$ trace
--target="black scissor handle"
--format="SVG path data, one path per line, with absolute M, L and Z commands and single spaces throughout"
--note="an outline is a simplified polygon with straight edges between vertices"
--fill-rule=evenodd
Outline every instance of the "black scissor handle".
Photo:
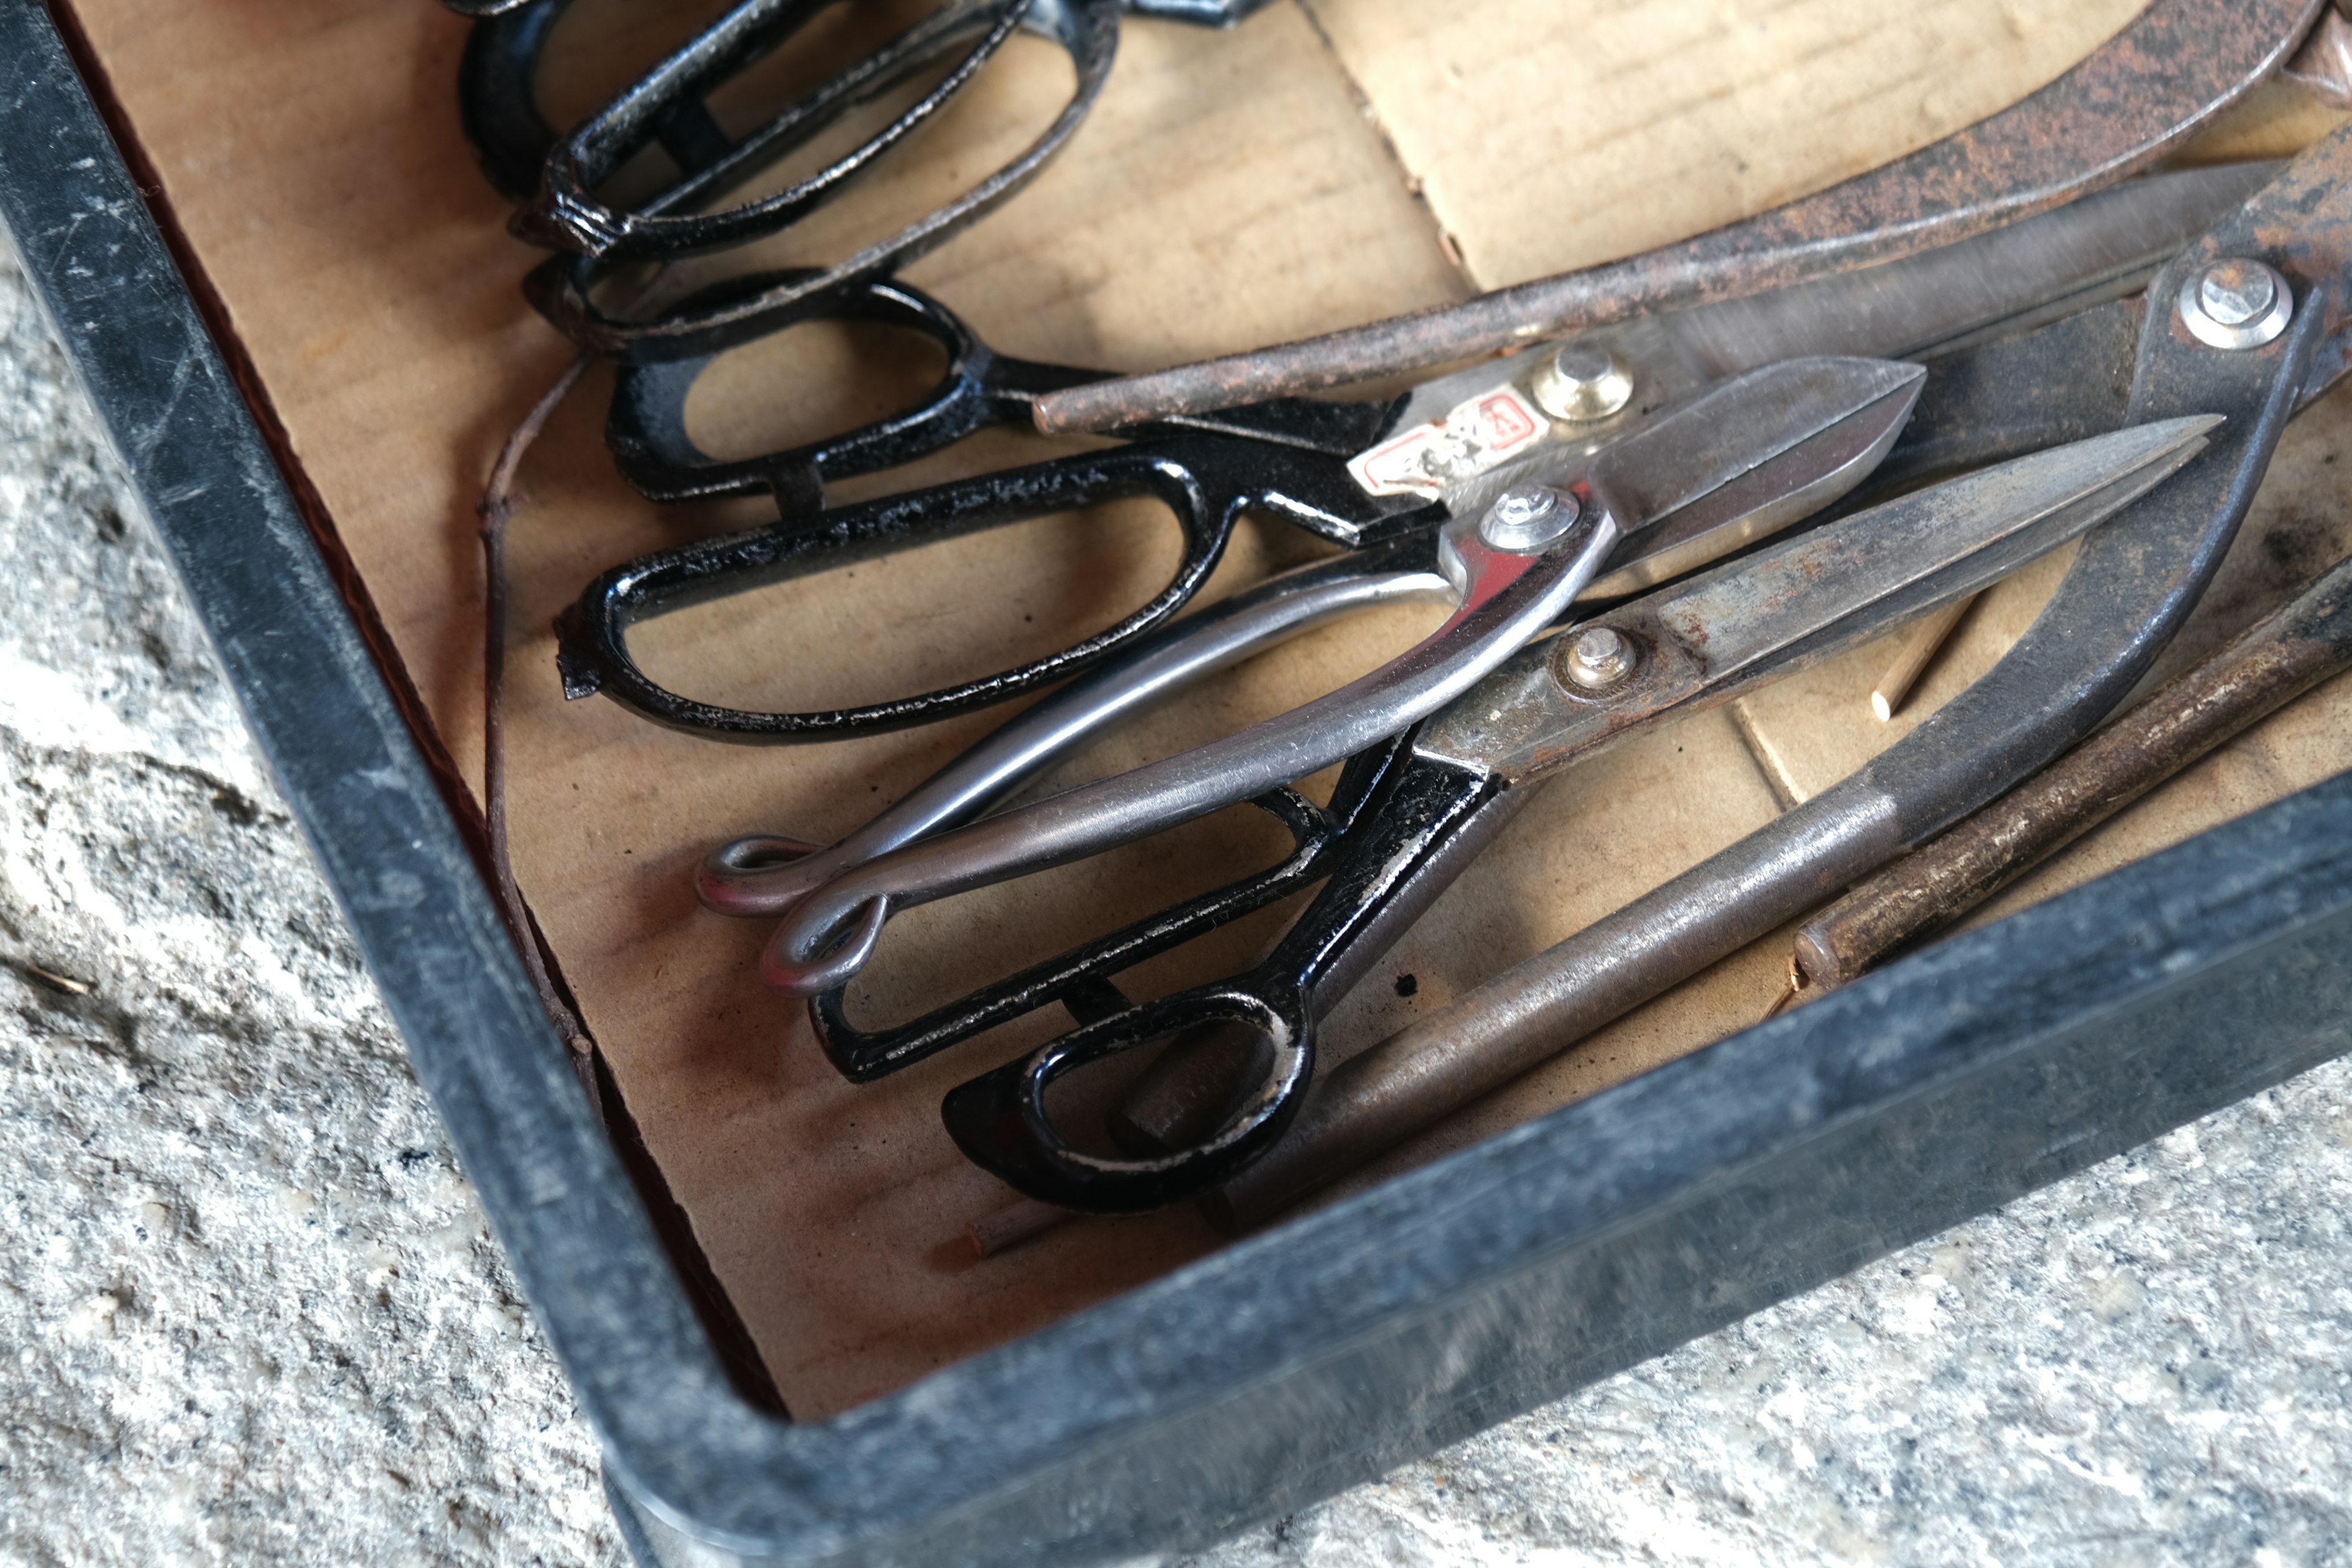
M 937 114 L 1025 20 L 1034 0 L 952 0 L 810 91 L 740 141 L 726 137 L 706 106 L 711 94 L 786 44 L 835 0 L 742 0 L 729 12 L 557 142 L 548 154 L 538 192 L 516 215 L 517 236 L 554 248 L 612 260 L 677 259 L 771 237 L 825 205 L 870 164 Z M 780 191 L 717 211 L 695 210 L 721 191 L 810 142 L 849 113 L 944 60 L 953 62 L 916 100 L 853 150 Z M 691 149 L 685 177 L 640 206 L 623 207 L 597 195 L 597 187 L 647 146 L 680 137 L 682 114 L 702 144 Z
M 953 1089 L 942 1103 L 942 1120 L 958 1146 L 975 1163 L 1033 1199 L 1067 1208 L 1108 1214 L 1154 1209 L 1223 1184 L 1271 1147 L 1296 1116 L 1314 1064 L 1314 1025 L 1307 996 L 1295 987 L 1225 985 L 1199 988 L 1133 1007 L 1062 1036 L 1029 1057 Z M 1183 1031 L 1211 1031 L 1221 1026 L 1253 1031 L 1270 1047 L 1262 1079 L 1222 1123 L 1199 1142 L 1164 1154 L 1124 1157 L 1092 1154 L 1068 1142 L 1045 1105 L 1047 1091 L 1056 1080 L 1085 1066 Z
M 1136 921 L 1114 932 L 1007 977 L 902 1025 L 867 1031 L 849 1022 L 843 991 L 829 991 L 810 999 L 810 1014 L 820 1046 L 836 1069 L 852 1082 L 870 1082 L 1039 1009 L 1058 1004 L 1081 1026 L 1127 1009 L 1130 1003 L 1116 990 L 1113 976 L 1193 938 L 1255 911 L 1322 879 L 1331 852 L 1396 758 L 1394 743 L 1360 753 L 1345 763 L 1327 806 L 1318 806 L 1290 788 L 1276 789 L 1250 803 L 1276 816 L 1292 836 L 1291 851 L 1271 867 Z
M 449 8 L 477 18 L 460 59 L 458 90 L 460 122 L 490 185 L 517 205 L 530 203 L 541 191 L 549 156 L 567 135 L 547 121 L 538 106 L 538 68 L 552 33 L 573 0 L 443 0 Z M 736 143 L 722 132 L 700 96 L 687 95 L 668 103 L 649 123 L 649 136 L 690 179 L 706 174 L 735 151 Z
M 810 1010 L 819 1044 L 836 1070 L 852 1083 L 872 1082 L 1036 1009 L 1060 1004 L 1080 1023 L 1129 1007 L 1108 977 L 1286 897 L 1314 881 L 1338 831 L 1331 816 L 1291 790 L 1283 788 L 1250 803 L 1276 816 L 1291 834 L 1291 848 L 1278 863 L 1130 924 L 1120 931 L 1020 972 L 905 1024 L 869 1031 L 850 1023 L 841 990 L 811 998 Z
M 619 367 L 605 433 L 608 447 L 626 481 L 649 499 L 665 503 L 769 493 L 785 516 L 821 508 L 825 482 L 900 465 L 943 448 L 988 426 L 1032 429 L 1031 409 L 1038 394 L 1099 378 L 1102 373 L 1016 359 L 993 353 L 953 311 L 926 293 L 895 280 L 877 279 L 836 291 L 810 319 L 867 322 L 911 331 L 931 340 L 945 353 L 947 366 L 936 385 L 909 407 L 846 432 L 761 456 L 735 460 L 713 459 L 696 447 L 686 427 L 686 412 L 692 387 L 719 353 Z M 731 279 L 695 296 L 686 308 L 707 309 L 814 276 L 807 268 Z
M 548 153 L 538 195 L 515 216 L 519 235 L 563 251 L 528 276 L 525 293 L 551 322 L 583 347 L 635 363 L 682 357 L 735 345 L 817 310 L 841 291 L 893 273 L 998 205 L 1032 180 L 1081 124 L 1108 77 L 1119 31 L 1117 0 L 956 0 L 797 102 L 739 143 L 712 143 L 691 126 L 710 121 L 700 97 L 778 43 L 821 5 L 746 0 L 728 16 Z M 1070 100 L 1025 149 L 945 204 L 838 262 L 717 306 L 665 309 L 644 320 L 614 313 L 597 300 L 599 286 L 623 265 L 725 248 L 775 235 L 824 205 L 940 108 L 1018 26 L 1051 38 L 1071 56 L 1076 79 Z M 970 41 L 970 50 L 913 105 L 856 149 L 777 194 L 715 213 L 687 210 L 813 138 L 842 115 Z M 654 142 L 681 142 L 688 175 L 650 201 L 626 211 L 601 200 L 593 188 L 631 153 Z
M 562 136 L 536 109 L 537 69 L 552 26 L 572 0 L 442 0 L 447 8 L 478 20 L 460 61 L 459 89 L 461 121 L 493 188 L 520 205 L 538 195 L 547 157 Z M 654 138 L 688 174 L 699 174 L 735 145 L 719 131 L 699 97 L 677 103 L 653 125 Z M 1268 0 L 1127 0 L 1123 8 L 1137 14 L 1217 27 L 1230 26 L 1265 6 Z M 879 153 L 879 135 L 851 157 L 863 161 Z
M 605 440 L 626 480 L 648 499 L 667 503 L 769 493 L 785 516 L 821 508 L 825 482 L 914 461 L 991 426 L 1031 431 L 1035 399 L 1042 394 L 1103 377 L 1108 373 L 1014 358 L 992 351 L 949 306 L 897 279 L 877 279 L 836 289 L 799 321 L 866 321 L 915 331 L 937 342 L 948 360 L 939 383 L 917 403 L 886 417 L 820 440 L 740 460 L 714 459 L 695 447 L 685 416 L 693 386 L 720 352 L 618 367 Z M 1130 435 L 1171 434 L 1182 428 L 1238 436 L 1346 458 L 1373 444 L 1387 429 L 1403 398 L 1391 405 L 1281 398 L 1126 432 Z M 817 276 L 811 269 L 783 269 L 726 280 L 690 298 L 687 310 L 712 309 Z
M 752 742 L 840 738 L 931 721 L 1012 698 L 1084 671 L 1163 624 L 1196 594 L 1215 568 L 1243 510 L 1265 509 L 1323 536 L 1353 545 L 1381 542 L 1431 527 L 1443 516 L 1437 508 L 1369 500 L 1328 453 L 1211 434 L 1187 434 L 1097 452 L 1072 455 L 650 553 L 604 574 L 557 621 L 559 663 L 568 698 L 603 692 L 656 722 L 716 738 Z M 654 616 L 879 555 L 1135 495 L 1156 498 L 1173 512 L 1181 534 L 1181 556 L 1168 585 L 1118 623 L 1050 656 L 926 693 L 848 708 L 793 712 L 737 709 L 693 700 L 663 688 L 636 666 L 625 642 L 629 626 Z
M 545 160 L 560 133 L 539 110 L 536 91 L 537 67 L 549 37 L 571 0 L 479 0 L 479 7 L 452 5 L 478 17 L 468 35 L 457 74 L 460 123 L 488 181 L 499 194 L 518 204 L 530 199 L 539 188 Z
M 1296 1113 L 1314 1068 L 1316 1022 L 1391 945 L 1514 813 L 1521 800 L 1495 774 L 1406 752 L 1387 767 L 1334 848 L 1319 860 L 1326 883 L 1264 963 L 1249 973 L 1096 1018 L 1020 1059 L 957 1087 L 942 1101 L 942 1121 L 966 1156 L 1032 1198 L 1092 1213 L 1138 1212 L 1194 1195 L 1230 1179 L 1278 1139 Z M 1235 1090 L 1228 1082 L 1185 1086 L 1180 1098 L 1192 1108 L 1213 1100 L 1223 1107 L 1205 1131 L 1185 1129 L 1162 1142 L 1149 1115 L 1118 1118 L 1124 1158 L 1093 1154 L 1076 1146 L 1053 1121 L 1045 1098 L 1054 1082 L 1081 1068 L 1153 1042 L 1179 1036 L 1154 1075 L 1176 1082 L 1194 1067 L 1223 1081 L 1233 1072 L 1232 1032 L 1255 1031 L 1261 1044 L 1255 1079 Z

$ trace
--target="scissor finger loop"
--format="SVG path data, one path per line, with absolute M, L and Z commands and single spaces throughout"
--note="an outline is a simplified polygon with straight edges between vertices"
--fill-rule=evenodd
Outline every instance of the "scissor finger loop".
M 950 5 L 788 110 L 737 146 L 688 165 L 695 171 L 653 200 L 625 213 L 596 198 L 593 187 L 675 116 L 742 63 L 731 50 L 773 37 L 821 7 L 782 0 L 748 0 L 549 153 L 541 195 L 516 216 L 518 234 L 562 251 L 526 279 L 526 296 L 557 328 L 583 347 L 635 363 L 692 356 L 734 346 L 824 310 L 845 291 L 890 275 L 943 242 L 1027 185 L 1076 131 L 1108 79 L 1118 38 L 1116 0 L 1067 0 L 1047 6 L 1026 0 L 971 0 Z M 835 263 L 716 303 L 667 309 L 642 319 L 614 313 L 600 301 L 600 287 L 625 264 L 731 247 L 771 237 L 836 198 L 858 175 L 934 116 L 1023 24 L 1068 52 L 1076 76 L 1068 102 L 1020 153 L 943 205 Z M 719 213 L 695 215 L 683 210 L 804 143 L 842 114 L 911 77 L 975 29 L 980 36 L 956 67 L 861 147 L 782 192 Z
M 670 503 L 760 494 L 773 496 L 781 516 L 788 519 L 822 510 L 826 482 L 898 466 L 951 446 L 987 426 L 1032 429 L 1030 411 L 1038 394 L 1090 379 L 1101 373 L 1005 357 L 987 347 L 962 320 L 931 296 L 894 279 L 876 279 L 839 290 L 794 330 L 820 321 L 865 323 L 912 332 L 936 345 L 946 360 L 939 379 L 928 393 L 902 410 L 845 431 L 751 458 L 726 460 L 712 458 L 697 444 L 688 429 L 688 412 L 694 387 L 725 351 L 619 367 L 606 427 L 605 441 L 625 479 L 647 499 Z M 685 300 L 687 309 L 699 309 L 815 276 L 809 268 L 756 273 L 717 285 Z
M 1220 984 L 1145 1004 L 1068 1034 L 1020 1060 L 951 1090 L 942 1106 L 942 1117 L 958 1143 L 993 1173 L 1040 1201 L 1106 1213 L 1151 1209 L 1241 1170 L 1280 1136 L 1298 1107 L 1313 1062 L 1311 1015 L 1303 993 L 1269 986 L 1269 995 L 1244 986 Z M 1215 1129 L 1189 1147 L 1165 1153 L 1122 1157 L 1091 1152 L 1074 1145 L 1053 1121 L 1046 1096 L 1056 1081 L 1081 1068 L 1184 1031 L 1222 1024 L 1252 1029 L 1263 1042 L 1268 1058 L 1261 1076 Z

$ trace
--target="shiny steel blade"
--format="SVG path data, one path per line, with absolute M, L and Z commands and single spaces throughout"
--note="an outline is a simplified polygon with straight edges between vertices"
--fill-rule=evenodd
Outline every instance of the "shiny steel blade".
M 1931 607 L 1979 590 L 2120 510 L 2196 456 L 2219 417 L 2197 416 L 2147 424 L 2028 457 L 1891 501 L 1612 611 L 1517 656 L 1428 723 L 1415 747 L 1422 753 L 1497 773 L 1518 784 L 1542 776 L 1667 713 L 1696 710 L 1864 641 Z M 1641 660 L 1622 686 L 1601 695 L 1580 691 L 1554 668 L 1580 633 L 1603 626 L 1633 642 Z
M 1590 585 L 1580 597 L 1583 603 L 1623 598 L 1706 565 L 1811 515 L 1847 494 L 1875 470 L 1900 435 L 1919 388 L 1916 382 L 1817 435 L 1801 447 L 1765 462 L 1745 475 L 1645 528 L 1612 557 L 1611 571 Z
M 1703 647 L 1710 671 L 1718 680 L 1774 659 L 1785 665 L 1823 647 L 1864 639 L 1946 601 L 1976 592 L 2116 511 L 2170 475 L 2200 451 L 2219 416 L 2201 416 L 2136 426 L 2020 459 L 1878 506 L 1839 525 L 1672 591 L 1652 611 L 1656 620 L 1684 647 Z
M 1627 537 L 1618 559 L 1645 552 L 1643 540 L 1666 520 L 1703 503 L 1764 465 L 1826 436 L 1854 417 L 1873 409 L 1884 426 L 1900 427 L 1926 374 L 1916 365 L 1884 360 L 1822 356 L 1783 361 L 1740 375 L 1631 431 L 1591 458 L 1582 472 L 1615 512 Z M 1749 499 L 1753 505 L 1776 505 L 1779 497 L 1759 492 Z M 1729 521 L 1732 509 L 1716 509 L 1717 521 Z

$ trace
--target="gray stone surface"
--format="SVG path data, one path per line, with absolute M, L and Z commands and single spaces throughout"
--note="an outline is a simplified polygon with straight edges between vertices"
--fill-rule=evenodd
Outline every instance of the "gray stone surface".
M 133 516 L 13 266 L 0 251 L 0 1563 L 617 1563 L 621 1555 L 598 1489 L 595 1455 L 302 846 L 243 737 L 235 710 L 157 550 Z M 2294 1563 L 2352 1561 L 2352 1069 L 2338 1064 L 1395 1475 L 1190 1561 L 1192 1566 L 1807 1563 Z
M 2352 1070 L 2340 1061 L 1440 1455 L 1195 1560 L 1192 1568 L 1328 1565 L 1847 1564 L 2290 1565 L 2352 1562 Z
M 597 1458 L 307 851 L 245 737 L 236 710 L 158 547 L 135 514 L 12 260 L 0 249 L 0 1562 L 14 1564 L 622 1563 L 598 1482 Z

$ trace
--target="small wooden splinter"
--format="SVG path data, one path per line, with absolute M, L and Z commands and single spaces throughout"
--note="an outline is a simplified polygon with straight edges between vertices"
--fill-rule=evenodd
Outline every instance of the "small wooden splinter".
M 977 1258 L 985 1259 L 1019 1246 L 1077 1216 L 1071 1211 L 1024 1197 L 972 1222 L 967 1233 Z
M 1977 595 L 1969 595 L 1927 616 L 1918 622 L 1897 656 L 1876 682 L 1870 698 L 1872 709 L 1880 721 L 1889 721 L 1900 708 L 1927 666 L 1933 660 L 1958 622 L 1975 602 Z

